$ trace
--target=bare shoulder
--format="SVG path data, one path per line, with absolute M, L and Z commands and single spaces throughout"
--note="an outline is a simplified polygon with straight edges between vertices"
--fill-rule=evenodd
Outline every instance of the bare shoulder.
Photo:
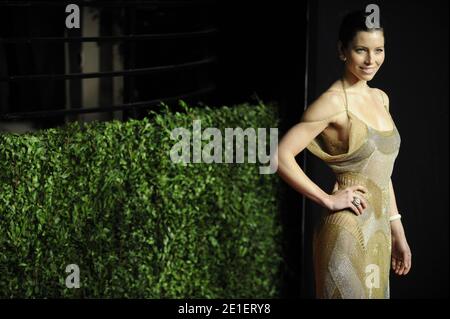
M 386 92 L 378 88 L 372 88 L 378 93 L 376 94 L 381 94 L 383 98 L 384 103 L 386 106 L 389 112 L 389 98 Z
M 332 122 L 334 117 L 345 111 L 345 107 L 343 98 L 340 92 L 335 91 L 331 90 L 327 90 L 317 98 L 314 102 L 310 104 L 304 112 L 302 116 L 302 121 L 318 121 L 329 120 L 329 122 Z

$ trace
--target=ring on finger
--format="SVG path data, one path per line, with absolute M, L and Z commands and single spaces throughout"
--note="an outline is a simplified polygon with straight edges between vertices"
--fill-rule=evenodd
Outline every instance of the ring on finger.
M 359 198 L 355 196 L 354 195 L 352 203 L 357 207 L 361 204 L 361 202 L 360 198 Z

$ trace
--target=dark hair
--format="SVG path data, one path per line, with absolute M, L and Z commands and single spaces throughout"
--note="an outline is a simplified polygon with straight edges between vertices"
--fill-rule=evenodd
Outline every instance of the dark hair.
M 384 29 L 381 24 L 379 28 L 368 28 L 366 24 L 366 17 L 371 13 L 367 13 L 363 10 L 358 10 L 349 13 L 344 17 L 341 23 L 339 30 L 339 41 L 341 41 L 344 48 L 347 48 L 349 44 L 353 39 L 357 33 L 357 32 L 362 31 L 371 31 L 378 30 L 384 33 Z

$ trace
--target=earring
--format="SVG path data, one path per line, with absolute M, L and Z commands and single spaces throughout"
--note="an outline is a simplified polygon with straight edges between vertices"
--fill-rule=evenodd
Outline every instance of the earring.
M 346 61 L 346 57 L 345 56 L 341 56 L 341 60 L 345 62 Z

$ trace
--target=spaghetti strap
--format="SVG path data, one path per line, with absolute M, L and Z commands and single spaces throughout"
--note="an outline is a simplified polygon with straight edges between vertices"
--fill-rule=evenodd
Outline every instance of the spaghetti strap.
M 342 88 L 344 93 L 345 100 L 344 104 L 346 113 L 347 115 L 347 117 L 350 121 L 350 117 L 348 111 L 348 98 L 346 93 L 345 86 L 343 79 L 341 79 Z
M 389 113 L 389 111 L 386 104 L 385 103 L 383 94 L 381 90 L 379 90 L 382 100 L 383 105 L 387 112 L 388 111 Z
M 341 78 L 341 82 L 345 98 L 345 102 L 344 107 L 345 105 L 345 109 L 348 113 L 348 100 L 345 88 L 344 82 Z

